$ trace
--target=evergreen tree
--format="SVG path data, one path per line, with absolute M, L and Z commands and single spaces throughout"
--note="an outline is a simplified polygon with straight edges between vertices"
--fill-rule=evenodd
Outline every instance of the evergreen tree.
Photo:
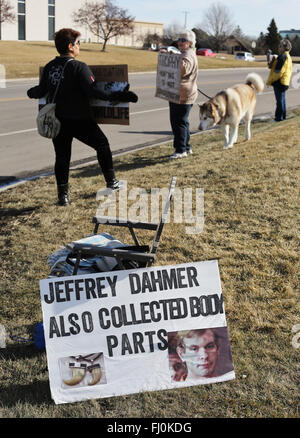
M 254 51 L 254 52 L 256 55 L 265 54 L 267 49 L 266 46 L 266 37 L 264 33 L 262 32 L 260 32 L 260 34 L 257 40 L 256 41 L 256 47 Z
M 269 27 L 267 29 L 268 31 L 265 37 L 265 44 L 267 49 L 271 49 L 272 53 L 278 53 L 278 47 L 281 39 L 282 39 L 278 31 L 277 25 L 276 24 L 274 18 L 273 18 L 270 23 Z
M 294 39 L 291 41 L 292 45 L 292 49 L 290 53 L 293 56 L 300 56 L 300 39 L 298 35 L 296 35 Z

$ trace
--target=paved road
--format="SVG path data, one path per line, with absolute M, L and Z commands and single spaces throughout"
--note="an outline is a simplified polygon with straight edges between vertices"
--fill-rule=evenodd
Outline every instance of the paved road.
M 6 88 L 0 88 L 0 109 L 1 113 L 0 124 L 0 183 L 9 178 L 13 179 L 33 175 L 53 168 L 54 154 L 51 141 L 44 139 L 37 134 L 35 126 L 35 119 L 37 112 L 37 101 L 28 99 L 26 95 L 26 90 L 36 84 L 36 80 L 26 79 L 18 81 L 7 81 Z M 130 126 L 110 125 L 103 125 L 102 129 L 109 138 L 112 151 L 117 151 L 142 145 L 159 143 L 171 138 L 167 101 L 162 100 L 154 97 L 156 72 L 141 74 L 130 74 L 131 89 L 139 94 L 139 102 L 130 106 Z M 248 68 L 224 70 L 199 70 L 198 87 L 209 96 L 213 96 L 217 92 L 236 83 L 243 82 L 248 72 Z M 272 88 L 268 87 L 258 98 L 256 110 L 256 115 L 269 113 L 271 116 L 274 112 L 274 97 Z M 96 159 L 93 150 L 75 140 L 73 144 L 72 163 L 90 158 Z M 299 105 L 300 89 L 290 89 L 288 93 L 287 102 L 290 108 Z M 197 132 L 198 116 L 197 104 L 193 106 L 190 118 L 192 131 Z M 268 73 L 267 69 L 250 69 L 258 72 L 265 80 Z M 198 103 L 203 102 L 207 99 L 199 94 Z

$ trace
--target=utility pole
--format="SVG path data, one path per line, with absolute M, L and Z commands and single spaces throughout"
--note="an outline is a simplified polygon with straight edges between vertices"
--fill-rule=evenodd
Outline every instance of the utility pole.
M 187 26 L 187 14 L 189 14 L 189 11 L 183 11 L 184 15 L 185 13 L 185 18 L 184 27 L 186 30 Z

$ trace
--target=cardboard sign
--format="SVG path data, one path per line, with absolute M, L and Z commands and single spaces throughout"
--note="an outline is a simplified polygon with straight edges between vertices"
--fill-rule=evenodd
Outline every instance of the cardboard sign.
M 129 103 L 120 103 L 116 104 L 98 99 L 91 99 L 90 103 L 94 119 L 95 119 L 98 124 L 114 124 L 129 125 Z M 103 91 L 122 91 L 128 83 L 128 65 L 104 65 L 102 66 L 89 66 L 95 76 L 96 82 L 100 83 Z
M 182 64 L 182 54 L 163 53 L 159 53 L 158 58 L 157 72 L 156 85 L 156 92 L 155 96 L 175 103 L 180 103 L 181 70 Z
M 226 381 L 235 378 L 228 335 L 217 261 L 195 263 L 122 271 L 102 272 L 95 274 L 48 278 L 40 281 L 40 288 L 50 385 L 52 397 L 57 404 L 150 391 Z
M 110 124 L 129 125 L 129 103 L 116 103 L 93 98 L 90 101 L 91 110 L 93 118 L 98 124 Z M 103 91 L 122 91 L 128 83 L 128 65 L 103 65 L 105 66 L 96 65 L 94 66 L 89 66 L 96 80 Z M 39 100 L 39 112 L 46 103 L 46 98 L 44 97 Z M 43 67 L 40 67 L 40 78 L 42 74 Z

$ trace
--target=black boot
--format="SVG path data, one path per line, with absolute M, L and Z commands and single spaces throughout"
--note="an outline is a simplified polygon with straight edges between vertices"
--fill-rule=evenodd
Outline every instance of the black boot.
M 110 171 L 104 173 L 104 177 L 106 182 L 107 188 L 109 188 L 113 190 L 119 190 L 120 186 L 120 182 L 116 179 L 115 175 L 114 170 L 110 170 Z
M 58 192 L 58 205 L 63 206 L 65 206 L 69 204 L 68 191 L 68 183 L 66 184 L 62 184 L 57 186 Z

